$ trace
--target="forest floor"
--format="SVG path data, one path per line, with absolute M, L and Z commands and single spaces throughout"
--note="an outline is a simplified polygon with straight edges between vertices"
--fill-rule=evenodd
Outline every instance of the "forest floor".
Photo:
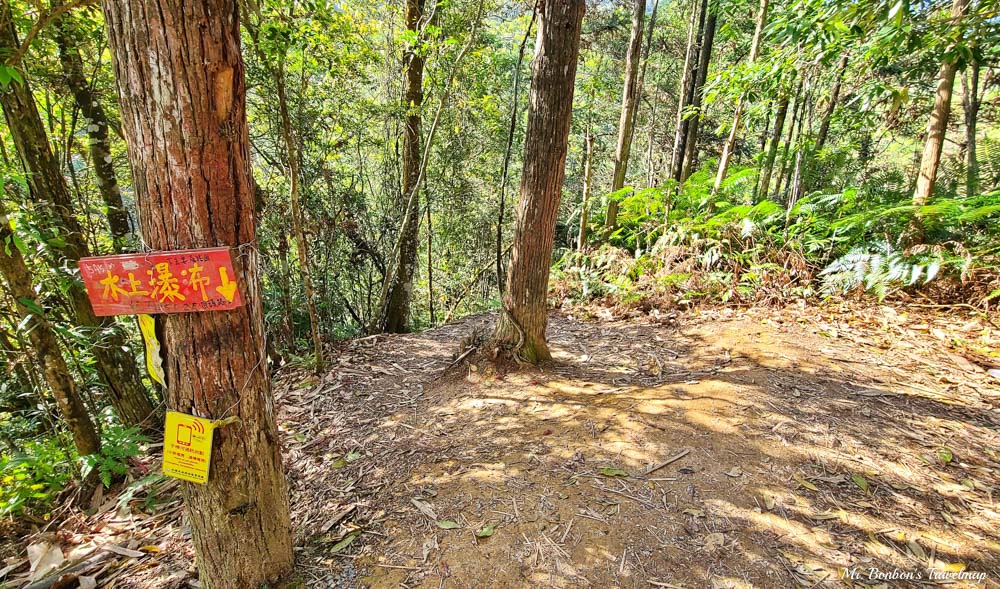
M 286 369 L 275 381 L 297 537 L 297 576 L 301 587 L 844 587 L 923 587 L 942 583 L 927 571 L 974 576 L 947 580 L 950 587 L 1000 587 L 1000 380 L 986 371 L 997 361 L 978 352 L 998 349 L 1000 330 L 974 311 L 825 305 L 810 307 L 693 310 L 664 315 L 615 318 L 608 309 L 551 314 L 549 330 L 555 361 L 542 369 L 498 370 L 489 363 L 452 362 L 464 337 L 487 328 L 495 318 L 484 314 L 420 334 L 376 336 L 343 342 L 330 351 L 331 369 L 321 378 Z M 156 516 L 122 520 L 119 501 L 100 529 L 123 549 L 114 555 L 131 563 L 102 578 L 102 586 L 146 588 L 197 586 L 179 503 L 165 502 Z M 920 575 L 922 580 L 869 579 L 870 568 L 897 576 Z M 77 520 L 74 534 L 85 533 L 97 515 Z M 843 578 L 844 569 L 856 572 L 857 580 Z

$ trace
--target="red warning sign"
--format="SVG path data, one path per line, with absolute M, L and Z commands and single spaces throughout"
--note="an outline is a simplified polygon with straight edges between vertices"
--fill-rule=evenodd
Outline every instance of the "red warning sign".
M 95 313 L 99 316 L 217 311 L 241 307 L 242 303 L 229 247 L 215 248 L 84 258 L 79 261 L 79 269 Z

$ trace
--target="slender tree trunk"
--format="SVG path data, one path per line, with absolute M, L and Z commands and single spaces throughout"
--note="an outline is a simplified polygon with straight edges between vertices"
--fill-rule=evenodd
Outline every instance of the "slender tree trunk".
M 689 22 L 689 31 L 686 54 L 679 95 L 674 144 L 671 159 L 671 177 L 679 183 L 682 171 L 684 154 L 686 150 L 685 142 L 690 119 L 685 117 L 685 112 L 693 100 L 695 92 L 699 56 L 698 49 L 701 42 L 701 33 L 704 27 L 705 11 L 707 0 L 701 0 L 701 11 L 698 0 L 692 0 L 692 10 Z
M 278 231 L 278 255 L 280 267 L 281 291 L 281 296 L 283 312 L 282 327 L 282 336 L 290 350 L 295 348 L 294 314 L 292 294 L 291 271 L 289 263 L 289 248 L 287 234 L 283 231 Z
M 559 203 L 565 176 L 565 164 L 570 126 L 582 20 L 586 6 L 584 0 L 548 0 L 541 5 L 526 133 L 524 160 L 513 248 L 501 313 L 494 336 L 499 347 L 509 348 L 514 355 L 532 363 L 551 359 L 546 340 L 548 282 Z
M 133 234 L 128 211 L 124 205 L 112 159 L 109 129 L 109 120 L 95 92 L 84 74 L 84 65 L 79 52 L 72 20 L 67 16 L 62 16 L 53 28 L 64 79 L 83 117 L 89 141 L 89 152 L 94 168 L 97 184 L 107 212 L 107 218 L 115 252 L 122 253 L 132 245 Z
M 712 193 L 717 194 L 725 180 L 735 147 L 742 120 L 746 97 L 742 93 L 738 100 L 731 129 L 723 148 L 715 181 L 713 185 Z M 750 63 L 754 63 L 758 57 L 764 27 L 766 22 L 769 0 L 760 0 L 760 2 L 754 35 L 752 40 L 750 56 Z
M 950 114 L 953 88 L 957 69 L 957 62 L 953 59 L 943 61 L 939 73 L 935 99 L 927 129 L 927 137 L 922 154 L 918 177 L 912 199 L 913 207 L 921 207 L 927 204 L 933 192 Z M 913 245 L 922 243 L 925 237 L 922 217 L 919 212 L 914 215 L 907 232 L 902 241 L 904 245 Z M 951 13 L 954 26 L 958 26 L 968 11 L 969 0 L 954 0 Z
M 433 327 L 436 323 L 434 299 L 433 264 L 433 230 L 431 204 L 429 193 L 426 188 L 426 179 L 424 190 L 427 195 L 426 217 L 427 225 L 426 250 L 426 263 L 428 286 L 428 302 L 430 323 Z
M 31 343 L 45 379 L 55 399 L 61 415 L 72 435 L 78 454 L 83 457 L 100 451 L 100 438 L 77 391 L 76 386 L 64 359 L 52 326 L 46 318 L 32 309 L 39 309 L 32 277 L 19 250 L 14 244 L 10 222 L 0 200 L 0 274 L 6 282 L 10 293 L 15 299 L 17 310 Z
M 977 196 L 979 191 L 979 172 L 977 154 L 977 130 L 978 112 L 981 105 L 979 95 L 980 64 L 973 59 L 967 66 L 964 76 L 964 88 L 963 99 L 966 140 L 965 150 L 966 162 L 966 197 Z
M 156 250 L 256 244 L 256 229 L 238 9 L 233 0 L 180 3 L 163 0 L 107 0 L 103 5 L 114 63 L 143 239 Z M 211 419 L 238 417 L 238 422 L 215 430 L 208 484 L 182 483 L 202 585 L 210 589 L 242 589 L 274 584 L 292 568 L 291 529 L 286 486 L 265 351 L 259 253 L 251 246 L 232 260 L 245 305 L 232 311 L 164 315 L 162 338 L 169 408 Z
M 411 216 L 410 220 L 404 227 L 406 232 L 402 239 L 396 273 L 387 297 L 383 330 L 392 333 L 400 333 L 408 330 L 409 311 L 417 256 L 420 206 L 418 193 L 412 206 L 407 206 L 412 194 L 418 190 L 421 159 L 421 108 L 423 100 L 423 60 L 414 46 L 406 55 L 406 77 L 405 104 L 407 111 L 403 147 L 402 190 L 400 196 L 400 209 Z M 416 33 L 423 14 L 424 0 L 406 0 L 406 30 Z
M 612 192 L 616 192 L 624 187 L 634 130 L 635 118 L 640 90 L 638 83 L 638 72 L 641 59 L 643 27 L 646 5 L 645 0 L 633 0 L 633 13 L 630 39 L 626 57 L 624 84 L 612 183 Z M 608 204 L 605 226 L 610 233 L 617 225 L 618 203 L 616 199 L 612 199 Z
M 696 163 L 698 137 L 701 114 L 701 107 L 704 96 L 704 87 L 711 58 L 717 22 L 717 15 L 715 10 L 706 4 L 705 9 L 709 12 L 705 20 L 703 39 L 699 52 L 699 64 L 696 76 L 696 88 L 692 105 L 695 112 L 689 119 L 685 143 L 685 152 L 682 162 L 681 175 L 679 180 L 682 184 L 689 178 Z
M 273 74 L 276 86 L 283 141 L 285 145 L 289 169 L 290 192 L 292 227 L 295 238 L 297 253 L 310 322 L 310 327 L 315 363 L 314 367 L 317 374 L 324 370 L 324 362 L 320 326 L 316 304 L 316 300 L 309 260 L 308 244 L 303 226 L 304 218 L 300 200 L 300 159 L 298 145 L 295 135 L 288 106 L 288 101 L 285 80 L 285 57 L 281 56 L 274 68 Z
M 782 151 L 780 162 L 779 174 L 776 186 L 775 193 L 780 200 L 783 194 L 782 189 L 790 170 L 789 154 L 795 135 L 796 126 L 803 106 L 803 97 L 802 92 L 805 81 L 804 77 L 799 83 L 792 104 L 792 117 L 788 129 L 788 133 Z
M 770 183 L 777 154 L 787 115 L 789 104 L 789 98 L 788 94 L 783 94 L 779 100 L 778 110 L 775 117 L 773 131 L 770 138 L 770 142 L 762 169 L 759 187 L 759 200 L 766 200 L 770 195 Z
M 830 99 L 825 111 L 823 117 L 817 136 L 815 144 L 815 151 L 818 153 L 824 148 L 828 135 L 833 115 L 837 106 L 844 76 L 848 65 L 848 55 L 844 54 L 839 63 L 837 76 L 831 90 Z
M 50 240 L 46 244 L 54 251 L 46 259 L 57 273 L 64 273 L 66 267 L 74 267 L 79 259 L 90 254 L 80 225 L 74 213 L 77 207 L 73 201 L 58 162 L 50 147 L 45 127 L 41 119 L 27 80 L 23 83 L 12 83 L 0 93 L 0 99 L 10 132 L 27 175 L 27 183 L 36 213 L 49 231 L 60 237 L 60 241 Z M 154 408 L 144 386 L 133 354 L 126 344 L 124 336 L 112 318 L 98 318 L 94 314 L 82 281 L 70 275 L 67 295 L 73 307 L 77 324 L 84 328 L 91 340 L 91 350 L 111 403 L 124 424 L 153 427 Z M 19 44 L 10 14 L 10 6 L 7 0 L 0 0 L 0 53 L 15 51 Z
M 505 287 L 504 282 L 505 276 L 503 264 L 503 232 L 506 202 L 506 195 L 514 137 L 519 117 L 519 102 L 522 65 L 526 47 L 533 26 L 537 17 L 537 3 L 533 9 L 532 15 L 519 48 L 518 57 L 515 65 L 512 95 L 512 104 L 501 174 L 496 232 L 495 251 L 496 278 L 498 293 L 501 297 Z
M 587 229 L 589 221 L 589 204 L 592 188 L 592 178 L 594 139 L 590 128 L 588 127 L 585 138 L 585 163 L 583 179 L 583 186 L 580 223 L 578 238 L 578 251 L 582 252 L 585 249 L 587 236 Z

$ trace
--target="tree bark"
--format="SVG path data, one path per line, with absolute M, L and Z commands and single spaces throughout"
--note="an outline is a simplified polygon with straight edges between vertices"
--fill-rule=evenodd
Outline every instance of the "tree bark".
M 408 330 L 409 313 L 417 256 L 420 208 L 419 203 L 419 183 L 421 158 L 421 110 L 423 99 L 422 85 L 424 61 L 414 45 L 407 53 L 405 66 L 406 81 L 405 98 L 406 116 L 403 146 L 402 190 L 400 194 L 399 209 L 410 215 L 409 222 L 403 225 L 404 232 L 398 254 L 397 269 L 386 300 L 386 308 L 383 313 L 384 321 L 382 330 L 391 333 L 402 333 Z M 424 0 L 406 0 L 406 30 L 417 33 L 423 16 Z M 415 193 L 415 201 L 409 205 L 410 197 Z
M 713 195 L 718 193 L 726 177 L 735 147 L 741 123 L 746 97 L 742 93 L 737 103 L 730 133 L 723 147 L 716 178 L 712 190 Z M 761 0 L 754 35 L 752 40 L 749 60 L 751 64 L 755 62 L 758 56 L 764 27 L 766 22 L 769 0 Z
M 589 204 L 592 188 L 592 178 L 594 139 L 591 131 L 588 127 L 585 138 L 585 162 L 583 178 L 583 186 L 580 223 L 578 237 L 578 251 L 582 252 L 585 248 L 587 236 L 587 229 L 589 221 Z
M 541 5 L 525 141 L 524 165 L 517 208 L 515 233 L 502 310 L 494 335 L 497 345 L 508 349 L 516 356 L 533 363 L 551 359 L 545 336 L 547 321 L 546 301 L 556 222 L 564 179 L 582 20 L 585 10 L 585 0 L 548 0 Z
M 780 99 L 778 109 L 775 118 L 773 130 L 761 175 L 759 187 L 759 200 L 767 199 L 770 195 L 770 183 L 777 154 L 783 131 L 789 105 L 789 98 L 788 94 L 783 94 Z
M 707 74 L 714 42 L 717 22 L 717 15 L 715 10 L 709 7 L 706 2 L 705 10 L 709 11 L 705 21 L 703 39 L 699 52 L 699 64 L 696 76 L 694 99 L 691 106 L 696 110 L 688 120 L 687 136 L 684 141 L 685 147 L 685 152 L 682 162 L 681 176 L 679 180 L 682 184 L 690 177 L 697 155 L 697 144 L 701 114 L 700 110 L 704 95 L 704 86 L 707 79 Z
M 0 99 L 10 132 L 27 175 L 27 182 L 34 208 L 47 231 L 59 240 L 48 239 L 46 245 L 53 252 L 46 260 L 56 272 L 65 275 L 66 268 L 74 266 L 80 258 L 90 255 L 81 227 L 74 214 L 75 206 L 57 160 L 51 150 L 44 124 L 41 119 L 27 80 L 23 83 L 12 83 L 0 93 Z M 67 275 L 68 295 L 79 326 L 83 327 L 92 343 L 91 350 L 111 403 L 124 425 L 142 425 L 150 429 L 154 424 L 155 410 L 142 383 L 135 357 L 126 345 L 124 336 L 112 318 L 99 318 L 95 316 L 82 282 L 75 276 Z M 0 52 L 17 50 L 18 42 L 7 0 L 0 0 Z
M 218 246 L 242 246 L 233 261 L 245 304 L 237 310 L 164 316 L 162 338 L 168 405 L 173 410 L 212 419 L 236 416 L 239 422 L 215 430 L 211 468 L 207 485 L 182 483 L 202 584 L 209 589 L 241 589 L 274 584 L 293 567 L 288 499 L 265 352 L 259 254 L 256 249 L 256 220 L 245 101 L 244 65 L 241 56 L 239 14 L 234 0 L 179 3 L 163 0 L 106 0 L 103 5 L 112 51 L 139 212 L 139 223 L 145 242 L 157 251 Z
M 848 55 L 845 54 L 841 59 L 838 66 L 838 72 L 833 86 L 831 89 L 830 99 L 824 114 L 817 136 L 815 144 L 815 152 L 818 153 L 824 148 L 828 135 L 833 115 L 835 112 L 838 102 L 843 80 L 848 63 Z
M 638 73 L 642 49 L 642 38 L 644 30 L 645 0 L 633 0 L 633 11 L 630 38 L 626 58 L 625 76 L 617 141 L 611 191 L 616 192 L 624 187 L 634 130 L 635 118 L 640 90 L 638 83 Z M 605 226 L 610 233 L 617 224 L 618 200 L 613 198 L 608 204 Z
M 78 49 L 71 19 L 64 14 L 56 23 L 53 29 L 58 49 L 64 79 L 82 115 L 89 141 L 89 151 L 101 197 L 107 210 L 107 218 L 115 252 L 122 253 L 132 245 L 133 235 L 129 214 L 124 204 L 113 163 L 109 130 L 109 120 L 96 94 L 84 74 L 84 65 Z
M 17 310 L 33 348 L 45 379 L 55 399 L 61 415 L 72 435 L 78 454 L 83 457 L 100 451 L 100 439 L 76 388 L 75 383 L 65 362 L 54 331 L 48 320 L 35 311 L 41 307 L 36 298 L 33 280 L 19 249 L 15 246 L 10 222 L 0 200 L 0 272 L 16 302 Z
M 686 147 L 685 143 L 689 121 L 685 116 L 685 110 L 693 101 L 697 76 L 698 58 L 698 47 L 701 43 L 700 35 L 704 25 L 705 14 L 704 9 L 707 5 L 707 0 L 701 0 L 702 11 L 699 7 L 698 0 L 692 0 L 692 10 L 689 22 L 689 31 L 683 75 L 681 81 L 676 121 L 675 137 L 671 160 L 670 173 L 676 182 L 680 180 Z
M 979 173 L 977 153 L 977 130 L 978 114 L 981 104 L 979 92 L 980 64 L 974 59 L 968 64 L 964 77 L 964 86 L 963 99 L 966 140 L 965 145 L 966 167 L 966 197 L 972 197 L 977 195 L 979 191 Z
M 289 168 L 290 194 L 292 226 L 295 237 L 297 253 L 310 321 L 310 328 L 314 358 L 314 368 L 317 373 L 324 371 L 324 362 L 319 321 L 311 272 L 309 262 L 308 244 L 303 226 L 304 218 L 300 200 L 300 157 L 289 110 L 285 80 L 285 59 L 283 54 L 273 69 L 276 86 L 283 141 L 285 145 Z
M 957 69 L 957 62 L 945 60 L 942 64 L 938 76 L 938 82 L 934 102 L 927 129 L 927 136 L 920 162 L 920 166 L 912 201 L 913 207 L 921 207 L 927 204 L 933 192 L 950 114 L 953 88 Z M 922 216 L 916 212 L 902 241 L 904 245 L 913 245 L 922 243 L 925 237 Z M 951 12 L 954 26 L 958 25 L 968 11 L 969 0 L 954 0 Z
M 779 174 L 775 190 L 775 193 L 780 200 L 782 197 L 782 189 L 789 172 L 789 155 L 795 133 L 796 127 L 803 104 L 802 95 L 805 79 L 804 77 L 799 83 L 792 102 L 792 117 L 788 129 L 788 133 L 782 151 L 780 162 Z

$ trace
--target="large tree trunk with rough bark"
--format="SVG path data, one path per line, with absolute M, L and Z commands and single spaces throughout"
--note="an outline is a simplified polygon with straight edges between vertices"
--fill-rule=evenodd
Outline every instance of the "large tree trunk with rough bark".
M 41 307 L 37 301 L 32 277 L 19 249 L 15 246 L 9 219 L 0 201 L 0 273 L 16 303 L 17 310 L 35 353 L 39 366 L 56 402 L 61 415 L 72 435 L 79 456 L 84 456 L 97 453 L 100 449 L 100 438 L 77 391 L 76 384 L 63 357 L 53 327 L 45 317 L 35 312 Z
M 638 83 L 638 72 L 641 59 L 643 27 L 646 0 L 633 0 L 633 13 L 629 45 L 626 57 L 625 76 L 612 182 L 612 192 L 616 192 L 624 187 L 634 130 L 635 118 L 640 90 Z M 617 225 L 618 200 L 612 199 L 608 206 L 605 225 L 609 232 Z
M 546 299 L 557 216 L 564 179 L 582 20 L 585 10 L 585 0 L 548 0 L 541 5 L 525 141 L 524 161 L 512 251 L 501 314 L 494 336 L 497 346 L 509 349 L 516 356 L 533 363 L 551 358 L 545 335 L 547 323 Z
M 717 23 L 717 17 L 716 10 L 706 4 L 705 8 L 708 12 L 705 22 L 701 46 L 699 50 L 699 65 L 696 73 L 695 92 L 691 106 L 694 110 L 688 121 L 687 135 L 684 141 L 685 151 L 682 161 L 680 183 L 685 182 L 692 172 L 697 155 L 697 145 L 701 114 L 700 110 L 704 95 L 704 85 L 707 79 L 707 74 L 714 42 Z
M 741 95 L 737 102 L 731 129 L 723 148 L 715 181 L 713 185 L 712 193 L 717 194 L 725 180 L 735 147 L 741 124 L 746 99 L 745 95 Z M 752 40 L 749 61 L 753 64 L 759 55 L 759 50 L 764 26 L 766 22 L 769 0 L 760 0 L 760 5 L 754 35 Z
M 76 205 L 71 198 L 67 184 L 48 142 L 48 138 L 27 80 L 23 83 L 13 83 L 0 92 L 0 99 L 9 130 L 25 170 L 27 183 L 35 211 L 44 227 L 60 240 L 48 240 L 47 245 L 51 251 L 46 260 L 56 272 L 64 273 L 66 267 L 74 267 L 79 259 L 90 254 L 82 229 L 74 213 Z M 126 346 L 124 336 L 112 318 L 99 318 L 95 316 L 82 282 L 75 276 L 67 275 L 68 295 L 78 323 L 92 340 L 91 350 L 110 401 L 124 424 L 151 427 L 154 408 L 142 383 L 138 367 L 130 349 Z M 14 52 L 19 45 L 10 15 L 10 6 L 7 0 L 0 0 L 0 52 Z
M 913 207 L 921 207 L 927 204 L 932 194 L 937 175 L 950 114 L 953 89 L 957 68 L 957 62 L 954 57 L 943 62 L 939 71 L 934 103 L 927 128 L 927 136 L 921 158 L 917 181 L 912 199 Z M 918 212 L 914 216 L 902 241 L 903 245 L 914 245 L 924 242 L 924 229 L 922 217 Z M 952 7 L 952 15 L 953 25 L 957 27 L 968 10 L 969 0 L 954 0 Z
M 96 93 L 84 73 L 84 65 L 78 49 L 77 32 L 70 17 L 63 15 L 53 27 L 64 79 L 82 115 L 88 137 L 89 149 L 98 187 L 105 206 L 110 231 L 116 253 L 122 253 L 132 246 L 133 234 L 129 214 L 124 204 L 113 163 L 109 130 L 109 120 Z
M 291 570 L 293 562 L 287 488 L 282 468 L 279 439 L 265 353 L 259 254 L 256 248 L 256 220 L 245 101 L 244 65 L 241 57 L 239 16 L 235 2 L 228 0 L 181 3 L 162 0 L 107 0 L 103 4 L 112 51 L 136 192 L 140 227 L 145 243 L 157 251 L 230 245 L 245 306 L 229 311 L 164 315 L 162 339 L 168 406 L 173 410 L 212 419 L 237 417 L 239 421 L 215 430 L 209 481 L 204 485 L 182 483 L 202 585 L 211 589 L 241 589 L 274 584 Z
M 395 272 L 382 313 L 383 321 L 382 330 L 391 333 L 407 332 L 414 276 L 417 259 L 420 208 L 418 180 L 420 176 L 421 154 L 421 108 L 423 100 L 423 59 L 414 47 L 406 53 L 405 64 L 406 87 L 404 96 L 406 113 L 403 147 L 402 189 L 400 193 L 399 209 L 410 216 L 409 221 L 402 226 L 406 232 L 401 240 Z M 406 0 L 406 25 L 408 30 L 417 33 L 423 14 L 424 0 Z M 417 193 L 414 202 L 410 204 L 412 193 Z

